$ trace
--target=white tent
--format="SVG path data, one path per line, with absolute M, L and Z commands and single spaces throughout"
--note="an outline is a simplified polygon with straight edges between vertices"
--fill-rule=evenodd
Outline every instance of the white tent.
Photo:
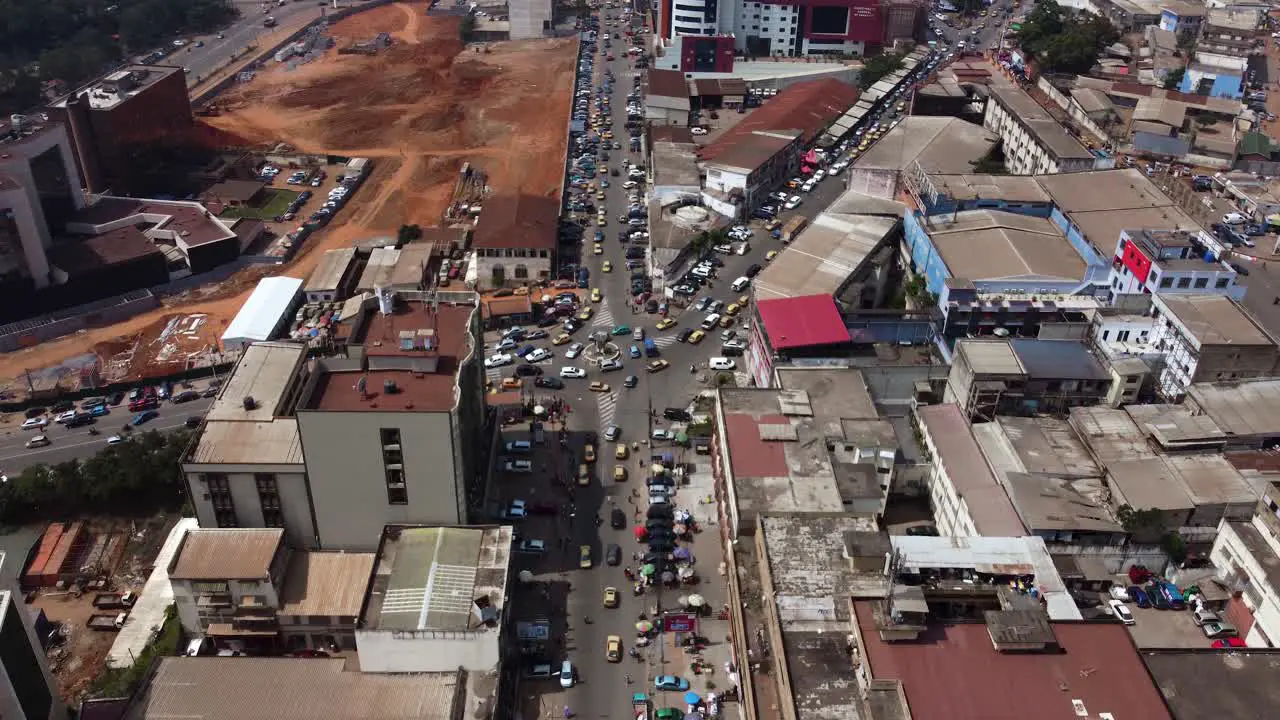
M 236 350 L 254 342 L 269 340 L 283 329 L 300 297 L 304 281 L 300 278 L 284 277 L 272 277 L 261 280 L 253 292 L 243 305 L 222 336 L 221 340 L 224 351 Z

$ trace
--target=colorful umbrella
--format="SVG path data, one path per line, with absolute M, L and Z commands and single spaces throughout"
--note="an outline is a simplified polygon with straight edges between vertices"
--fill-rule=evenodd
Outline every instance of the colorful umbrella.
M 685 561 L 690 560 L 692 556 L 689 550 L 683 547 L 677 547 L 673 554 L 675 559 Z
M 685 694 L 684 699 L 687 704 L 694 705 L 698 704 L 701 700 L 701 698 L 696 692 L 690 691 Z
M 635 627 L 637 631 L 643 633 L 647 633 L 652 631 L 654 626 L 650 621 L 644 620 L 646 621 L 640 621 L 636 623 Z
M 647 533 L 646 527 L 638 526 L 633 526 L 633 533 L 637 540 L 643 540 Z
M 654 574 L 656 570 L 655 566 L 652 564 L 646 564 L 641 567 L 640 570 L 642 576 L 650 576 Z
M 700 607 L 705 605 L 705 598 L 698 594 L 690 594 L 687 599 L 690 606 L 695 607 Z

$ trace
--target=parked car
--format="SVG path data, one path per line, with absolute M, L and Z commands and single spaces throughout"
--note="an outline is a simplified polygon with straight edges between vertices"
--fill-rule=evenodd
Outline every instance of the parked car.
M 1121 600 L 1111 599 L 1108 604 L 1113 615 L 1125 625 L 1134 625 L 1136 622 L 1132 613 Z

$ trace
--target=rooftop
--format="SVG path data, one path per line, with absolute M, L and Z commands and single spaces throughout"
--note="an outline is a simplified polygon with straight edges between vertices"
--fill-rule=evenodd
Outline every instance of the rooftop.
M 1081 213 L 1171 207 L 1173 202 L 1162 192 L 1137 168 L 1043 175 L 1036 178 L 1053 202 L 1065 213 Z M 1143 227 L 1136 224 L 1131 227 Z
M 1037 142 L 1052 154 L 1057 160 L 1072 159 L 1084 159 L 1091 160 L 1095 157 L 1055 119 L 1028 94 L 1021 89 L 1013 86 L 993 86 L 990 91 L 992 96 L 1034 136 Z
M 668 141 L 655 139 L 651 145 L 650 161 L 653 168 L 655 189 L 658 186 L 686 186 L 697 188 L 700 184 L 700 174 L 697 164 L 696 146 L 691 142 Z
M 1025 338 L 1014 338 L 1008 340 L 1028 376 L 1037 379 L 1063 379 L 1105 381 L 1110 379 L 1110 375 L 1084 343 L 1064 340 L 1045 340 Z
M 275 558 L 283 549 L 283 529 L 194 529 L 187 532 L 168 571 L 171 580 L 261 580 L 269 578 Z
M 1142 718 L 1146 720 L 1172 719 L 1156 688 L 1146 672 L 1125 627 L 1117 623 L 1051 622 L 1058 649 L 1045 653 L 1001 652 L 994 650 L 988 628 L 982 623 L 932 624 L 919 642 L 886 642 L 880 639 L 873 617 L 876 603 L 864 601 L 854 604 L 869 676 L 878 680 L 894 679 L 901 681 L 913 717 L 922 720 L 1021 720 L 1030 707 L 1044 720 L 1078 720 L 1083 717 Z
M 682 72 L 676 70 L 656 69 L 650 69 L 647 75 L 647 94 L 655 96 L 687 99 L 690 95 L 688 83 Z
M 1229 652 L 1213 652 L 1205 650 L 1140 650 L 1141 659 L 1175 717 L 1183 719 L 1234 718 L 1267 717 L 1274 707 L 1280 707 L 1280 685 L 1275 682 L 1276 666 L 1280 656 L 1274 649 L 1233 649 Z
M 304 345 L 282 342 L 258 342 L 247 346 L 233 371 L 226 377 L 217 397 L 205 415 L 205 423 L 188 462 L 200 464 L 302 464 L 303 456 L 293 406 L 307 349 Z
M 1046 475 L 1011 472 L 1004 475 L 1009 496 L 1023 523 L 1034 532 L 1057 531 L 1108 533 L 1123 534 L 1124 527 L 1114 519 L 1105 503 L 1097 498 L 1102 494 L 1099 481 L 1091 478 L 1071 479 Z
M 1259 14 L 1251 6 L 1238 10 L 1231 7 L 1223 7 L 1219 8 L 1210 8 L 1205 12 L 1204 25 L 1219 29 L 1239 31 L 1246 35 L 1258 29 Z
M 709 158 L 704 154 L 704 165 L 723 167 L 743 172 L 750 172 L 763 165 L 776 155 L 792 145 L 800 134 L 799 130 L 759 130 L 739 134 L 732 144 L 719 149 L 714 157 Z
M 289 616 L 325 616 L 358 617 L 368 587 L 375 558 L 374 553 L 297 551 L 291 555 L 279 596 L 279 614 Z
M 1157 456 L 1148 444 L 1144 435 L 1130 416 L 1123 410 L 1096 406 L 1092 407 L 1075 407 L 1070 409 L 1069 423 L 1087 445 L 1093 457 L 1104 467 L 1113 463 L 1132 459 L 1148 461 Z
M 453 408 L 457 400 L 458 370 L 473 354 L 472 319 L 478 309 L 474 305 L 442 303 L 433 311 L 427 302 L 397 302 L 391 314 L 382 314 L 376 306 L 367 308 L 353 329 L 350 344 L 362 346 L 369 367 L 363 374 L 358 368 L 321 364 L 314 388 L 298 404 L 306 410 L 350 412 L 370 411 L 391 412 L 406 410 L 423 411 L 445 411 Z
M 408 290 L 422 288 L 434 248 L 431 244 L 411 244 L 401 248 L 387 247 L 372 248 L 368 260 L 355 286 L 357 292 L 372 291 L 379 287 Z
M 844 539 L 847 533 L 873 533 L 877 530 L 874 518 L 843 514 L 790 516 L 770 514 L 760 517 L 760 530 L 773 587 L 765 589 L 765 595 L 774 601 L 783 639 L 785 660 L 797 716 L 806 719 L 838 719 L 860 717 L 858 684 L 847 651 L 845 638 L 850 620 L 848 598 L 860 583 L 884 593 L 884 578 L 859 576 L 844 557 Z
M 1188 390 L 1188 403 L 1198 407 L 1226 432 L 1244 438 L 1280 434 L 1280 380 L 1263 379 L 1230 383 L 1195 383 Z
M 514 529 L 509 526 L 472 527 L 424 527 L 390 526 L 384 531 L 370 589 L 363 608 L 361 626 L 364 630 L 405 631 L 425 630 L 482 631 L 495 626 L 505 602 Z
M 1000 139 L 980 126 L 957 118 L 924 116 L 908 116 L 896 127 L 892 129 L 854 162 L 854 167 L 860 169 L 906 170 L 918 164 L 925 173 L 961 174 L 971 171 L 974 164 L 988 154 Z
M 917 416 L 924 431 L 929 435 L 936 450 L 936 462 L 940 463 L 966 505 L 978 533 L 983 536 L 1002 537 L 1016 537 L 1024 535 L 1026 531 L 1007 494 L 990 470 L 972 433 L 968 422 L 958 406 L 947 403 L 917 408 Z
M 218 182 L 207 190 L 206 194 L 210 200 L 215 200 L 244 203 L 249 201 L 266 187 L 266 182 L 258 180 L 237 180 L 233 179 Z
M 762 300 L 819 294 L 836 295 L 878 247 L 886 241 L 899 221 L 897 217 L 834 212 L 830 208 L 814 218 L 804 230 L 769 263 L 752 283 L 756 298 Z
M 127 65 L 98 78 L 78 88 L 72 93 L 52 103 L 52 107 L 65 108 L 69 100 L 87 93 L 90 106 L 96 110 L 110 110 L 136 96 L 163 78 L 183 72 L 182 67 L 154 65 Z
M 994 210 L 970 210 L 948 215 L 937 215 L 930 218 L 928 229 L 929 237 L 952 275 L 977 281 L 1005 278 L 1024 278 L 1028 276 L 1074 280 L 1082 278 L 1087 264 L 1055 224 L 1049 219 Z
M 559 203 L 555 198 L 523 194 L 519 195 L 499 195 L 486 199 L 472 235 L 472 247 L 487 249 L 532 249 L 554 251 L 556 246 L 559 216 Z
M 999 199 L 1009 202 L 1030 203 L 1048 203 L 1050 198 L 1036 178 L 1031 176 L 1015 176 L 960 174 L 936 174 L 928 177 L 935 187 L 946 195 L 958 200 Z
M 1180 295 L 1163 293 L 1152 298 L 1155 306 L 1162 309 L 1164 315 L 1171 316 L 1187 337 L 1191 339 L 1197 349 L 1214 345 L 1248 345 L 1275 346 L 1275 342 L 1248 311 L 1230 297 L 1216 295 Z
M 860 92 L 851 85 L 835 79 L 821 79 L 793 83 L 784 88 L 760 108 L 756 109 L 714 142 L 702 148 L 702 158 L 707 159 L 718 159 L 720 154 L 737 144 L 745 137 L 760 131 L 800 131 L 802 145 L 806 145 L 832 122 L 853 106 Z
M 849 339 L 849 334 L 833 298 L 829 295 L 810 295 L 783 299 L 759 300 L 756 306 L 770 343 L 775 350 L 780 351 L 792 348 L 847 343 Z
M 349 270 L 356 257 L 356 248 L 340 248 L 327 251 L 321 258 L 316 267 L 308 277 L 304 286 L 304 292 L 310 292 L 329 291 L 337 289 Z
M 50 264 L 62 270 L 73 278 L 85 275 L 104 268 L 125 264 L 152 255 L 161 255 L 162 251 L 138 227 L 128 225 L 87 237 L 69 237 L 49 248 L 48 257 Z
M 459 693 L 465 693 L 458 673 L 390 674 L 345 671 L 346 659 L 313 659 L 242 657 L 182 657 L 160 659 L 155 675 L 135 699 L 134 716 L 140 720 L 172 720 L 176 717 L 203 720 L 248 720 L 254 718 L 281 720 L 450 720 L 456 716 Z
M 989 462 L 999 472 L 1023 472 L 1069 478 L 1101 478 L 1102 470 L 1093 460 L 1073 429 L 1066 421 L 1046 416 L 1025 417 L 1011 416 L 999 416 L 992 422 L 973 425 L 973 431 Z
M 236 239 L 237 235 L 229 225 L 210 213 L 202 204 L 191 201 L 169 201 L 103 196 L 95 203 L 75 213 L 67 222 L 67 231 L 76 234 L 97 234 L 106 230 L 106 226 L 130 225 L 141 231 L 152 240 L 165 240 L 191 247 L 217 242 Z

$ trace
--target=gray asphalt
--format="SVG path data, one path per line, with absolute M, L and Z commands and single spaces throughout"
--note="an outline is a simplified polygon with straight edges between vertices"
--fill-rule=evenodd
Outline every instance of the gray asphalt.
M 972 18 L 971 27 L 959 27 L 953 19 L 953 26 L 944 25 L 935 18 L 936 9 L 931 10 L 929 20 L 937 35 L 944 39 L 948 45 L 953 47 L 960 40 L 966 41 L 966 51 L 993 49 L 998 47 L 1006 23 L 1013 21 L 996 12 L 1012 7 L 1012 0 L 995 0 L 988 9 L 989 16 Z M 970 33 L 974 29 L 978 29 L 978 33 L 975 37 Z M 985 28 L 976 27 L 983 23 L 987 24 Z
M 43 430 L 22 430 L 7 425 L 0 436 L 0 473 L 15 474 L 34 464 L 52 464 L 88 458 L 104 448 L 108 437 L 121 433 L 122 426 L 134 416 L 123 403 L 106 416 L 100 417 L 94 426 L 100 434 L 89 435 L 89 427 L 69 429 L 52 423 Z M 179 405 L 165 403 L 158 409 L 159 415 L 140 427 L 139 431 L 169 431 L 183 426 L 189 416 L 202 416 L 214 400 L 201 398 Z M 24 444 L 33 437 L 43 433 L 52 441 L 51 445 L 28 450 Z
M 181 39 L 189 41 L 187 45 L 177 49 L 161 63 L 165 64 L 180 65 L 188 70 L 187 78 L 188 84 L 192 85 L 217 70 L 236 53 L 253 44 L 261 36 L 272 31 L 263 27 L 264 19 L 269 15 L 277 20 L 278 26 L 287 26 L 302 18 L 309 20 L 319 17 L 329 4 L 315 0 L 303 0 L 299 2 L 289 2 L 282 6 L 271 2 L 268 14 L 263 12 L 263 3 L 251 0 L 234 2 L 242 16 L 220 31 L 223 37 L 218 39 L 218 32 L 205 35 L 185 36 Z M 197 42 L 204 42 L 204 47 L 195 47 Z M 349 3 L 343 2 L 338 5 L 343 6 Z

